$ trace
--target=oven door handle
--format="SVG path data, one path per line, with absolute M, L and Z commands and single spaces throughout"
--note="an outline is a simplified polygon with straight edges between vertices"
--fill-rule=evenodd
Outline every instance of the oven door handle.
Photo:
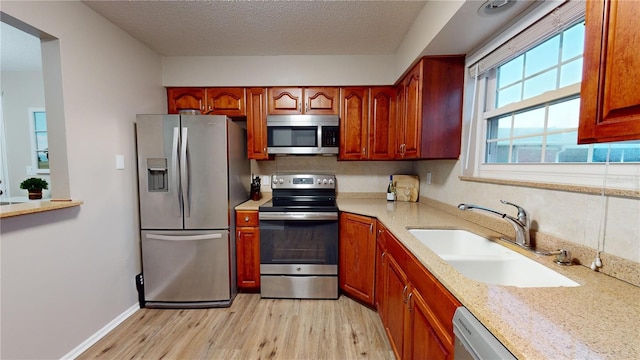
M 327 220 L 338 220 L 338 212 L 259 212 L 259 220 L 290 220 L 294 221 Z

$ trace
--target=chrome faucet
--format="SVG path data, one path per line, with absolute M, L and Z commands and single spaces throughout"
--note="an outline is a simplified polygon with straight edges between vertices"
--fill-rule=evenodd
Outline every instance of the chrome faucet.
M 503 213 L 487 208 L 475 205 L 462 203 L 457 206 L 461 210 L 480 210 L 488 212 L 504 219 L 514 227 L 515 233 L 515 242 L 516 244 L 529 249 L 533 247 L 530 236 L 530 219 L 525 209 L 517 205 L 501 199 L 501 203 L 513 206 L 517 208 L 518 212 L 515 218 L 505 213 Z M 514 240 L 506 239 L 512 241 Z

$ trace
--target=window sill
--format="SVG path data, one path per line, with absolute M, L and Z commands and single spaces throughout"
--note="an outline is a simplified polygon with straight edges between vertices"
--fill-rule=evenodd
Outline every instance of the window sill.
M 39 200 L 33 201 L 23 203 L 0 206 L 0 218 L 5 218 L 18 216 L 31 214 L 79 206 L 83 204 L 83 201 L 75 200 Z
M 505 185 L 533 188 L 580 193 L 596 195 L 600 195 L 602 192 L 602 188 L 598 187 L 578 185 L 573 185 L 553 183 L 548 183 L 524 181 L 507 180 L 490 178 L 483 178 L 467 176 L 459 176 L 460 181 L 465 181 Z M 629 198 L 634 199 L 640 199 L 640 190 L 634 190 L 610 188 L 605 188 L 605 195 L 613 197 Z

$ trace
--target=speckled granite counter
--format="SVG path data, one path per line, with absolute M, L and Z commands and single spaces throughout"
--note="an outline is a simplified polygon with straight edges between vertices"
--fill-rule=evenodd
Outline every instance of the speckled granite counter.
M 36 213 L 79 206 L 84 202 L 76 200 L 72 201 L 63 200 L 61 201 L 41 200 L 33 201 L 22 203 L 0 206 L 0 218 L 5 218 Z
M 584 266 L 560 266 L 553 263 L 553 257 L 539 256 L 509 244 L 505 246 L 536 260 L 577 282 L 582 286 L 565 288 L 521 288 L 486 284 L 471 280 L 463 276 L 420 242 L 407 231 L 408 227 L 464 229 L 500 242 L 500 234 L 481 226 L 422 203 L 388 202 L 381 198 L 369 199 L 355 198 L 338 194 L 338 207 L 343 211 L 374 217 L 381 221 L 463 305 L 468 308 L 518 359 L 612 359 L 621 360 L 640 359 L 640 288 L 606 275 L 594 272 Z M 259 206 L 270 199 L 270 193 L 264 193 L 260 201 L 249 201 L 238 206 L 235 210 L 257 210 Z
M 496 240 L 500 235 L 480 226 L 421 203 L 388 203 L 382 199 L 338 198 L 339 210 L 375 217 L 383 223 L 465 307 L 469 309 L 518 359 L 640 359 L 640 288 L 581 266 L 562 267 L 553 263 L 553 257 L 539 256 L 513 246 L 508 246 L 512 249 L 524 254 L 581 284 L 579 287 L 561 288 L 521 288 L 484 284 L 466 278 L 432 252 L 407 231 L 407 227 L 446 228 L 456 228 L 465 229 Z

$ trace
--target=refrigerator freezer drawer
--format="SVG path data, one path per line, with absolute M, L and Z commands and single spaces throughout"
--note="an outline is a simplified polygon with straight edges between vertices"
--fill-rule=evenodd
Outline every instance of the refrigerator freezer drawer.
M 230 255 L 229 232 L 225 231 L 142 231 L 142 260 L 144 281 L 145 301 L 149 303 L 163 302 L 172 303 L 184 303 L 182 307 L 192 307 L 188 303 L 228 301 L 232 298 L 230 268 Z

